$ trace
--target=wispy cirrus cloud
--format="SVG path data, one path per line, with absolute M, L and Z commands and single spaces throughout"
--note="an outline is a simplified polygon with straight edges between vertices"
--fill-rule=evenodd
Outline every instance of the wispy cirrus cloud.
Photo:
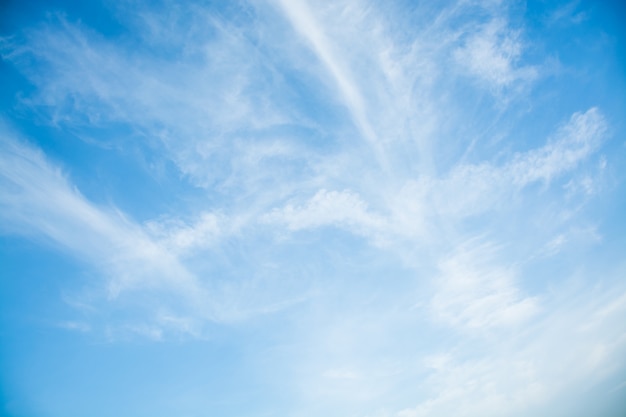
M 334 191 L 320 190 L 299 208 L 291 203 L 267 216 L 267 220 L 286 224 L 292 230 L 315 228 L 324 225 L 334 225 L 380 240 L 393 241 L 397 238 L 408 238 L 433 244 L 437 239 L 430 224 L 438 218 L 444 218 L 449 222 L 461 222 L 465 219 L 498 209 L 508 204 L 512 196 L 522 191 L 525 187 L 538 182 L 548 186 L 554 180 L 570 171 L 592 154 L 605 137 L 606 121 L 596 108 L 583 113 L 576 113 L 554 133 L 544 146 L 512 155 L 508 162 L 500 165 L 486 162 L 479 164 L 457 164 L 447 175 L 437 178 L 423 176 L 416 179 L 407 178 L 398 193 L 369 207 L 362 197 L 352 191 Z M 379 190 L 384 193 L 388 190 Z
M 454 51 L 454 56 L 462 68 L 470 75 L 475 77 L 491 86 L 496 90 L 517 83 L 527 83 L 533 81 L 538 76 L 537 69 L 531 66 L 517 64 L 523 49 L 518 33 L 511 31 L 506 22 L 496 18 L 483 25 L 480 30 L 469 35 L 462 45 Z
M 519 32 L 507 29 L 505 7 L 462 5 L 439 13 L 436 19 L 416 34 L 416 42 L 394 43 L 393 29 L 364 4 L 345 2 L 315 13 L 306 2 L 279 4 L 293 30 L 303 37 L 323 67 L 306 70 L 328 89 L 327 77 L 340 88 L 338 102 L 345 105 L 365 142 L 351 140 L 322 152 L 296 137 L 294 128 L 303 122 L 313 138 L 320 127 L 311 123 L 302 108 L 289 109 L 288 100 L 295 92 L 269 54 L 290 60 L 300 47 L 296 41 L 283 51 L 258 46 L 252 41 L 258 36 L 276 37 L 275 33 L 253 18 L 251 27 L 238 26 L 201 9 L 198 15 L 212 15 L 205 31 L 190 9 L 175 9 L 176 18 L 163 25 L 161 13 L 139 13 L 132 23 L 147 45 L 159 44 L 168 31 L 177 35 L 167 40 L 182 59 L 173 63 L 147 49 L 139 61 L 130 54 L 130 43 L 115 44 L 62 17 L 26 33 L 25 43 L 5 47 L 7 58 L 24 67 L 40 91 L 26 102 L 33 106 L 51 105 L 53 121 L 82 132 L 122 122 L 131 125 L 169 158 L 196 184 L 216 191 L 231 202 L 214 212 L 198 207 L 195 221 L 167 216 L 147 222 L 146 242 L 185 258 L 217 244 L 222 236 L 279 223 L 294 231 L 336 226 L 403 253 L 407 240 L 425 245 L 437 244 L 451 237 L 440 230 L 442 220 L 455 229 L 473 217 L 509 205 L 511 197 L 537 181 L 549 186 L 552 180 L 574 169 L 599 147 L 607 126 L 599 109 L 574 114 L 542 147 L 512 154 L 506 162 L 457 163 L 435 174 L 429 154 L 434 148 L 434 132 L 445 133 L 436 113 L 446 114 L 439 101 L 427 102 L 446 85 L 410 68 L 418 62 L 434 66 L 446 63 L 446 52 L 461 60 L 459 65 L 499 87 L 516 81 L 526 69 L 517 66 L 523 44 L 518 40 Z M 449 27 L 467 7 L 482 11 L 488 20 L 470 34 L 465 24 L 462 37 Z M 380 175 L 371 175 L 382 167 L 361 160 L 364 145 L 390 164 Z M 44 76 L 28 70 L 31 60 L 41 62 L 51 70 Z M 323 130 L 336 129 L 333 135 L 350 134 L 345 124 L 332 124 Z M 357 33 L 368 37 L 353 49 L 348 45 Z M 413 124 L 414 113 L 420 116 L 430 128 Z M 408 154 L 416 154 L 412 170 L 407 170 Z M 488 60 L 472 56 L 472 51 L 491 54 Z M 471 64 L 474 60 L 493 72 L 482 72 Z M 176 47 L 188 42 L 197 46 L 181 50 Z M 367 72 L 357 66 L 359 61 L 368 62 Z M 220 79 L 219 83 L 202 82 L 210 78 Z M 425 120 L 434 109 L 434 122 Z M 405 88 L 419 93 L 407 95 Z M 268 192 L 254 192 L 260 186 Z
M 127 323 L 118 328 L 108 326 L 111 336 L 123 330 L 151 329 L 149 333 L 159 339 L 165 331 L 201 336 L 203 323 L 221 323 L 240 319 L 256 312 L 270 311 L 279 308 L 276 301 L 263 301 L 240 304 L 239 297 L 247 297 L 239 284 L 231 284 L 226 288 L 197 275 L 184 261 L 199 250 L 217 242 L 222 236 L 232 233 L 235 222 L 222 221 L 217 215 L 204 213 L 196 223 L 189 226 L 180 221 L 152 222 L 142 225 L 134 222 L 114 207 L 98 207 L 83 196 L 60 167 L 49 161 L 42 151 L 24 141 L 12 130 L 3 125 L 1 132 L 0 164 L 2 220 L 2 228 L 4 232 L 42 241 L 99 270 L 104 281 L 86 283 L 84 292 L 92 294 L 84 302 L 97 304 L 85 315 L 93 317 L 94 309 L 102 309 L 109 305 L 125 305 L 146 323 L 137 324 Z M 232 228 L 225 231 L 221 223 Z M 134 304 L 132 298 L 136 298 L 140 301 Z M 105 288 L 101 294 L 99 288 Z
M 108 210 L 94 206 L 73 186 L 59 168 L 50 162 L 40 150 L 16 138 L 15 133 L 3 126 L 2 131 L 1 175 L 2 179 L 2 227 L 8 232 L 45 239 L 74 255 L 107 271 L 108 278 L 107 289 L 108 296 L 114 298 L 123 292 L 141 289 L 172 289 L 194 305 L 194 299 L 202 296 L 198 281 L 175 257 L 149 238 L 140 227 L 112 208 Z
M 458 249 L 455 253 L 441 261 L 440 266 L 441 276 L 436 280 L 438 288 L 431 304 L 435 318 L 451 325 L 473 329 L 487 328 L 495 326 L 509 326 L 518 324 L 528 320 L 536 314 L 539 308 L 538 300 L 523 295 L 515 283 L 516 273 L 513 268 L 493 265 L 494 253 L 495 249 L 471 242 Z
M 236 2 L 230 5 L 127 2 L 110 6 L 123 31 L 107 35 L 58 13 L 1 41 L 2 57 L 26 76 L 33 90 L 20 96 L 17 108 L 69 141 L 79 139 L 111 158 L 149 160 L 145 182 L 156 183 L 163 206 L 134 216 L 133 205 L 95 204 L 103 190 L 79 190 L 74 176 L 92 171 L 72 168 L 72 159 L 56 161 L 42 153 L 47 139 L 34 133 L 24 141 L 8 127 L 0 128 L 0 225 L 3 231 L 49 242 L 100 273 L 88 297 L 75 288 L 65 301 L 79 312 L 77 319 L 57 321 L 62 328 L 94 334 L 101 330 L 112 341 L 136 336 L 165 343 L 173 336 L 209 340 L 216 325 L 233 330 L 230 343 L 250 356 L 250 367 L 285 379 L 264 378 L 272 388 L 292 397 L 293 415 L 370 415 L 391 416 L 448 415 L 523 415 L 561 398 L 569 390 L 581 392 L 585 380 L 602 381 L 624 371 L 622 264 L 606 272 L 593 254 L 606 242 L 602 216 L 586 209 L 606 191 L 601 185 L 615 159 L 608 153 L 615 125 L 610 108 L 590 100 L 546 111 L 547 97 L 534 91 L 546 76 L 541 60 L 528 59 L 533 45 L 515 3 L 456 1 L 436 5 L 396 2 L 386 7 L 371 1 L 348 0 L 326 3 L 280 1 Z M 171 164 L 166 187 L 158 167 Z
M 415 407 L 399 411 L 397 415 L 402 417 L 446 414 L 460 407 L 466 415 L 497 415 L 505 410 L 513 415 L 523 414 L 542 407 L 551 398 L 561 398 L 566 402 L 551 405 L 550 411 L 559 414 L 574 412 L 574 408 L 582 406 L 586 410 L 593 410 L 584 404 L 575 404 L 565 401 L 572 389 L 579 384 L 604 378 L 618 369 L 626 344 L 623 332 L 617 328 L 610 330 L 592 325 L 587 327 L 583 324 L 602 311 L 610 311 L 615 314 L 610 317 L 605 316 L 604 327 L 615 320 L 620 320 L 621 314 L 611 308 L 601 307 L 609 300 L 611 307 L 620 304 L 620 296 L 612 291 L 594 290 L 594 300 L 584 300 L 578 297 L 569 300 L 555 294 L 545 301 L 553 310 L 548 314 L 541 312 L 523 332 L 495 332 L 494 337 L 500 339 L 496 346 L 491 345 L 487 353 L 481 344 L 463 349 L 452 349 L 446 353 L 424 358 L 424 365 L 430 372 L 424 386 L 433 390 L 434 396 Z

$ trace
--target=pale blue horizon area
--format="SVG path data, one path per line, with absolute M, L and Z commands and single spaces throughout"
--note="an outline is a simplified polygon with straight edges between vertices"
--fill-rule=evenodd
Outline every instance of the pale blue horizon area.
M 0 16 L 0 415 L 14 417 L 448 417 L 622 417 L 626 412 L 626 10 L 620 2 L 459 0 L 455 1 L 287 0 L 213 1 L 32 1 L 2 1 Z

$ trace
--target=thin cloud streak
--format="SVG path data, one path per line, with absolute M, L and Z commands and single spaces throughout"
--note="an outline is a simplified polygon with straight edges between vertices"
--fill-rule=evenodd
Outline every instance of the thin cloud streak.
M 49 163 L 41 151 L 14 138 L 10 131 L 3 127 L 1 144 L 2 208 L 3 227 L 12 233 L 41 235 L 74 254 L 104 268 L 113 270 L 109 287 L 110 295 L 114 297 L 121 292 L 131 289 L 164 285 L 176 289 L 189 296 L 198 290 L 195 278 L 174 258 L 148 238 L 138 226 L 134 225 L 120 213 L 113 210 L 107 212 L 94 206 L 85 199 L 76 188 L 72 187 L 59 168 Z M 155 274 L 159 270 L 164 272 Z
M 334 51 L 333 44 L 328 40 L 316 21 L 314 15 L 308 6 L 306 0 L 298 0 L 294 1 L 280 0 L 280 6 L 292 23 L 295 30 L 303 36 L 312 46 L 316 54 L 328 69 L 341 92 L 343 99 L 361 133 L 372 148 L 381 167 L 386 172 L 389 168 L 387 160 L 379 139 L 366 116 L 364 101 L 362 95 L 357 87 L 344 63 L 338 57 L 338 53 Z

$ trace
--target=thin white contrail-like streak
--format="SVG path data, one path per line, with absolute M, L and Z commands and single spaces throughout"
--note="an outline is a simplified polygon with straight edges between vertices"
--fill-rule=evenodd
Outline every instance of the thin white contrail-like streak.
M 338 58 L 332 45 L 316 20 L 305 0 L 278 0 L 280 7 L 296 31 L 308 41 L 319 60 L 323 63 L 339 88 L 342 100 L 350 112 L 356 126 L 372 148 L 381 167 L 386 170 L 387 164 L 384 150 L 374 129 L 366 116 L 362 95 L 353 81 L 349 71 L 345 68 L 345 64 Z

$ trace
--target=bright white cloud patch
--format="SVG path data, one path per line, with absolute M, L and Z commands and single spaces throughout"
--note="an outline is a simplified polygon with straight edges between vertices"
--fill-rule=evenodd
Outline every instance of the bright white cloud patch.
M 469 35 L 463 46 L 454 51 L 454 56 L 462 67 L 466 69 L 468 73 L 497 88 L 506 87 L 516 82 L 531 82 L 537 75 L 537 70 L 531 66 L 519 66 L 518 63 L 523 50 L 523 46 L 518 32 L 509 28 L 506 22 L 499 19 L 495 19 L 483 25 L 479 31 Z
M 3 82 L 0 135 L 0 224 L 3 270 L 0 329 L 8 340 L 0 355 L 0 370 L 7 399 L 2 405 L 9 415 L 247 415 L 401 417 L 424 416 L 621 416 L 626 374 L 626 265 L 624 261 L 624 78 L 619 54 L 621 27 L 611 20 L 616 11 L 579 1 L 554 4 L 488 1 L 447 2 L 342 0 L 331 2 L 294 1 L 176 2 L 165 0 L 64 5 L 8 6 L 0 34 Z
M 440 265 L 441 275 L 437 280 L 438 290 L 434 298 L 432 307 L 436 317 L 452 325 L 471 328 L 481 328 L 485 327 L 515 325 L 527 320 L 535 314 L 538 308 L 536 300 L 522 295 L 515 282 L 515 271 L 505 267 L 491 264 L 494 250 L 487 247 L 482 247 L 474 242 L 469 242 L 471 249 L 460 248 L 458 252 L 443 260 Z

